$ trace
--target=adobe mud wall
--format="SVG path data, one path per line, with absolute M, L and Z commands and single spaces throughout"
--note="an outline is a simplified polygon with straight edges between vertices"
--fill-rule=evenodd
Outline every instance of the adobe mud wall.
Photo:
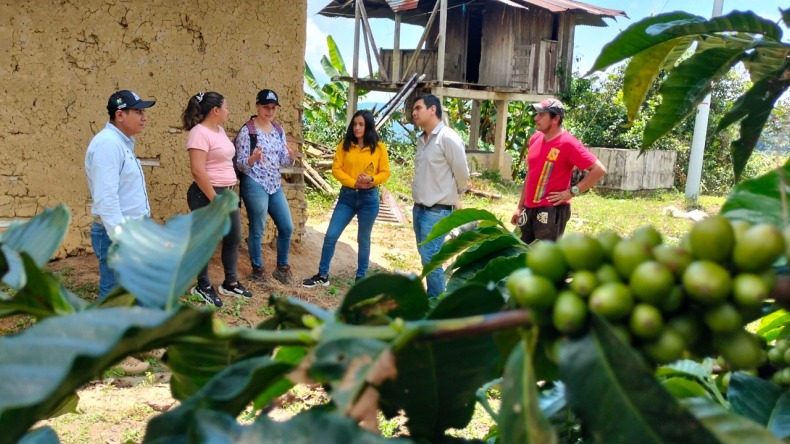
M 234 0 L 212 1 L 184 0 L 104 0 L 58 1 L 0 0 L 0 125 L 0 231 L 12 221 L 26 219 L 58 203 L 67 203 L 72 213 L 71 226 L 58 256 L 69 255 L 90 250 L 90 199 L 83 167 L 85 150 L 92 137 L 108 122 L 106 107 L 108 96 L 117 89 L 132 89 L 144 98 L 158 101 L 147 113 L 148 121 L 145 131 L 136 137 L 136 153 L 143 162 L 153 217 L 161 221 L 188 210 L 184 197 L 191 180 L 180 117 L 189 97 L 199 91 L 217 90 L 227 97 L 231 113 L 226 129 L 231 136 L 254 111 L 255 93 L 264 86 L 279 92 L 282 106 L 277 116 L 292 141 L 301 140 L 300 105 L 302 101 L 307 0 Z M 304 213 L 303 192 L 291 186 L 292 211 Z M 300 214 L 294 214 L 296 226 L 304 226 Z M 273 224 L 267 225 L 269 240 Z

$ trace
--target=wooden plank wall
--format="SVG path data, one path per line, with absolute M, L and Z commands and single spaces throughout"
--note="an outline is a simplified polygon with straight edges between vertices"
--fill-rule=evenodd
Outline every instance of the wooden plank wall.
M 445 68 L 444 79 L 450 81 L 466 82 L 467 42 L 469 19 L 462 8 L 453 8 L 448 11 L 448 22 L 445 51 Z
M 643 190 L 668 189 L 674 187 L 674 169 L 677 153 L 669 150 L 650 150 L 639 156 L 639 150 L 612 148 L 590 147 L 590 151 L 595 154 L 607 169 L 607 173 L 601 181 L 596 186 L 600 188 L 632 191 Z
M 489 2 L 483 17 L 483 32 L 479 78 L 479 83 L 485 85 L 509 87 L 511 83 L 512 63 L 515 40 L 518 31 L 515 26 L 517 15 L 512 7 L 508 7 L 501 3 Z
M 424 81 L 437 80 L 436 67 L 437 50 L 428 50 L 422 49 L 412 71 L 412 72 L 423 73 L 427 75 Z M 382 63 L 389 74 L 392 69 L 393 49 L 381 49 Z M 407 64 L 415 50 L 401 50 L 401 70 L 405 69 Z M 397 79 L 403 78 L 402 72 Z

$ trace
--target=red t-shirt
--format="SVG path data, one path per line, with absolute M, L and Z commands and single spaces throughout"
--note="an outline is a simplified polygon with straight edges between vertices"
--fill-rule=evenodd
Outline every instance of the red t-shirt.
M 587 169 L 594 164 L 597 158 L 584 147 L 582 143 L 564 129 L 559 135 L 547 142 L 544 141 L 544 133 L 538 132 L 530 138 L 527 162 L 528 172 L 525 184 L 524 203 L 525 207 L 534 207 L 551 206 L 547 199 L 549 192 L 562 191 L 569 189 L 574 165 L 581 170 Z

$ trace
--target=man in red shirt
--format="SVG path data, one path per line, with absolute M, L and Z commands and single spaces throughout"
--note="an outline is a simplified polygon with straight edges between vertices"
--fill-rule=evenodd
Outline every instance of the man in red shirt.
M 562 128 L 562 123 L 565 113 L 564 105 L 557 99 L 548 99 L 532 105 L 537 112 L 535 119 L 536 132 L 530 139 L 527 160 L 527 176 L 518 207 L 510 221 L 521 228 L 521 239 L 528 244 L 537 239 L 546 240 L 555 240 L 563 234 L 571 213 L 570 200 L 594 186 L 604 175 L 606 171 L 602 163 L 573 136 Z M 586 176 L 576 186 L 570 187 L 571 178 L 574 167 L 583 170 L 589 170 Z

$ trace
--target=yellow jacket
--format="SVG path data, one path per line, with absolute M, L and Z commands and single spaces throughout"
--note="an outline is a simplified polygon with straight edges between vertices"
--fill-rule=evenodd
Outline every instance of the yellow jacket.
M 370 148 L 366 147 L 361 150 L 355 142 L 351 144 L 348 151 L 343 150 L 343 142 L 341 142 L 337 148 L 332 167 L 332 172 L 335 178 L 344 186 L 350 188 L 354 188 L 358 176 L 363 173 L 372 176 L 374 180 L 373 184 L 377 186 L 387 181 L 390 176 L 387 151 L 383 143 L 379 142 L 376 147 L 375 152 L 371 154 Z

